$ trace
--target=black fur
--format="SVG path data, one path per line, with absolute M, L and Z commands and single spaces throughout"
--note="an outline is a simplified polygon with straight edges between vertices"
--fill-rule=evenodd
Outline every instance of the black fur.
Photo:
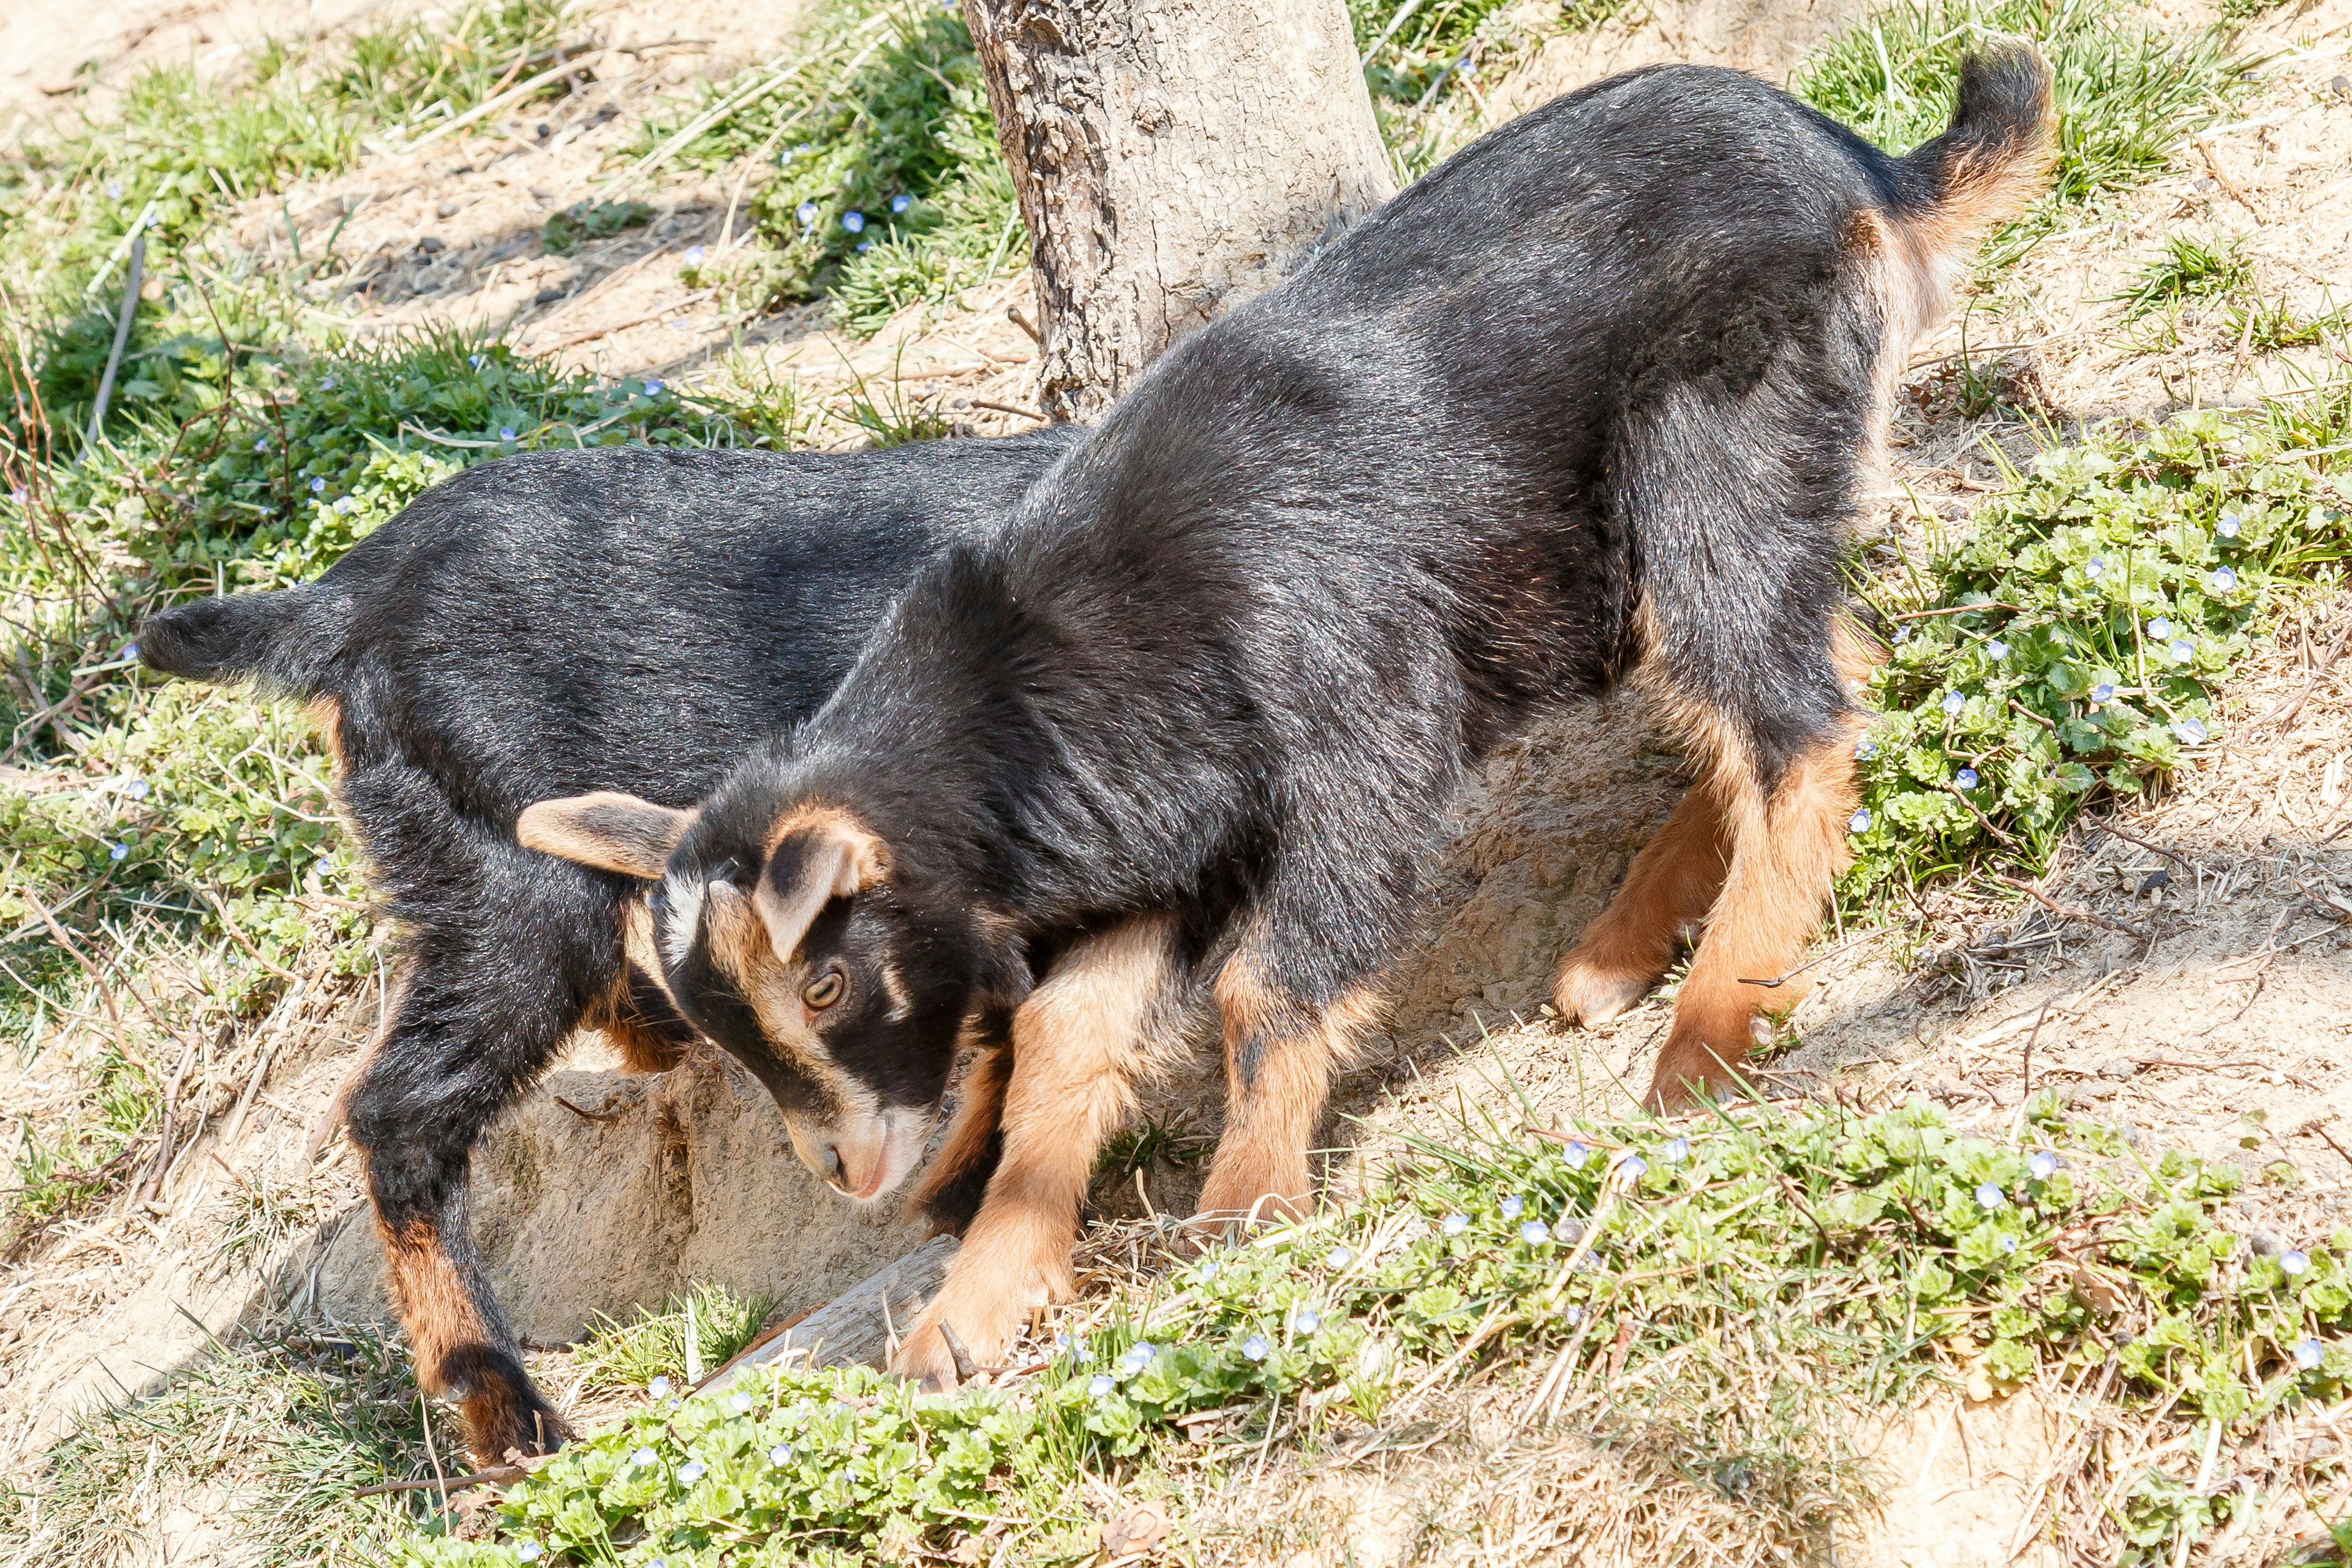
M 1172 915 L 1195 965 L 1244 958 L 1274 1005 L 1234 1051 L 1245 1082 L 1266 1045 L 1365 984 L 1384 964 L 1416 899 L 1445 806 L 1470 764 L 1547 706 L 1608 689 L 1641 660 L 1746 759 L 1762 795 L 1843 723 L 1849 705 L 1831 657 L 1843 545 L 1885 328 L 1865 234 L 1934 205 L 1958 149 L 2026 145 L 2040 121 L 2042 68 L 2023 54 L 1969 73 L 1954 131 L 1909 160 L 1893 159 L 1781 92 L 1732 71 L 1665 67 L 1617 77 L 1551 103 L 1479 140 L 1334 243 L 1289 280 L 1172 348 L 1023 501 L 1006 531 L 952 548 L 925 568 L 824 709 L 751 759 L 710 798 L 670 861 L 672 878 L 754 877 L 775 824 L 810 801 L 843 807 L 889 847 L 889 879 L 845 901 L 802 950 L 811 963 L 842 961 L 868 994 L 883 952 L 919 998 L 912 1019 L 848 1010 L 822 1026 L 827 1055 L 891 1106 L 938 1100 L 966 1014 L 1011 1005 L 1070 941 L 1140 915 Z M 670 978 L 697 1017 L 727 1007 L 709 969 Z
M 393 1227 L 449 1212 L 476 1139 L 625 978 L 620 912 L 644 884 L 520 848 L 514 829 L 520 808 L 545 796 L 612 788 L 684 806 L 709 792 L 754 738 L 814 711 L 919 562 L 949 542 L 973 542 L 995 527 L 1027 485 L 1083 433 L 1067 426 L 1004 440 L 946 441 L 850 456 L 619 448 L 517 457 L 478 467 L 423 495 L 314 582 L 285 592 L 200 601 L 152 616 L 138 636 L 149 667 L 196 679 L 256 678 L 277 691 L 335 700 L 341 794 L 406 945 L 394 1018 L 347 1102 L 380 1220 Z M 659 989 L 627 976 L 626 1019 L 677 1045 L 687 1037 Z M 502 1375 L 511 1368 L 489 1346 L 467 1375 Z M 494 1458 L 516 1435 L 478 1435 Z M 537 1408 L 526 1379 L 507 1405 Z

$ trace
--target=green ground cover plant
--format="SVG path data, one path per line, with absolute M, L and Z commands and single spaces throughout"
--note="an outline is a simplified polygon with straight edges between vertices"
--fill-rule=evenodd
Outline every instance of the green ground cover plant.
M 927 1396 L 866 1370 L 756 1372 L 711 1397 L 663 1397 L 581 1441 L 505 1494 L 498 1542 L 417 1542 L 414 1558 L 436 1563 L 833 1563 L 950 1552 L 993 1521 L 1019 1562 L 1082 1562 L 1096 1550 L 1076 1482 L 1120 1468 L 1138 1489 L 1182 1447 L 1182 1418 L 1223 1412 L 1234 1456 L 1255 1456 L 1276 1421 L 1312 1452 L 1332 1433 L 1399 1418 L 1434 1381 L 1507 1362 L 1524 1366 L 1525 1421 L 1539 1428 L 1567 1406 L 1600 1431 L 1636 1423 L 1665 1474 L 1735 1494 L 1759 1530 L 1801 1535 L 1867 1506 L 1869 1478 L 1839 1456 L 1838 1424 L 1862 1403 L 1902 1405 L 1939 1373 L 2017 1384 L 2050 1367 L 2207 1425 L 2245 1426 L 2281 1409 L 2342 1397 L 2352 1373 L 2352 1232 L 2254 1255 L 2220 1221 L 2242 1173 L 2180 1152 L 2143 1157 L 2126 1132 L 2065 1118 L 2044 1095 L 2006 1136 L 1963 1133 L 1918 1100 L 1871 1115 L 1843 1106 L 1734 1105 L 1681 1129 L 1643 1121 L 1513 1132 L 1493 1126 L 1417 1139 L 1370 1200 L 1186 1261 L 1179 1255 L 1087 1334 L 1060 1336 L 1045 1363 L 1002 1386 Z M 2202 1500 L 2125 1556 L 2139 1563 L 2262 1500 L 2243 1494 Z M 1775 1392 L 1758 1390 L 1747 1361 L 1763 1346 L 1781 1371 Z
M 1978 510 L 1967 537 L 1865 590 L 1891 633 L 1891 655 L 1872 680 L 1867 700 L 1881 712 L 1857 747 L 1864 799 L 1851 826 L 1858 859 L 1848 886 L 1861 892 L 1957 872 L 1988 857 L 2037 870 L 2083 804 L 2099 795 L 2137 795 L 2219 737 L 2216 689 L 2282 610 L 2306 594 L 2341 583 L 2352 542 L 2352 511 L 2326 450 L 2343 438 L 2341 398 L 2314 400 L 2304 414 L 2185 414 L 2159 426 L 2116 425 L 2047 452 Z
M 2189 301 L 2241 292 L 2252 286 L 2252 262 L 2243 255 L 2242 243 L 2233 237 L 2213 239 L 2176 233 L 2165 237 L 2160 254 L 2139 267 L 2123 297 L 2126 321 Z
M 2221 120 L 2250 84 L 2253 61 L 2234 53 L 2223 33 L 2171 34 L 2138 18 L 2113 0 L 1910 0 L 1879 11 L 1824 46 L 1790 78 L 1790 90 L 1892 153 L 1904 153 L 1940 132 L 1949 120 L 1961 57 L 1994 36 L 2020 36 L 2038 45 L 2053 68 L 2059 150 L 2050 190 L 2027 214 L 1987 242 L 1986 260 L 1996 267 L 2012 261 L 2036 240 L 2099 200 L 2162 173 L 2186 138 Z

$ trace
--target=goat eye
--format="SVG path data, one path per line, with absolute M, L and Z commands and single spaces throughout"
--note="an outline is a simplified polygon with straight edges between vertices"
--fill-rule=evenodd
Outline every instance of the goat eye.
M 839 1001 L 845 989 L 843 978 L 838 969 L 828 969 L 809 983 L 802 992 L 802 1000 L 810 1009 L 821 1011 L 833 1005 Z

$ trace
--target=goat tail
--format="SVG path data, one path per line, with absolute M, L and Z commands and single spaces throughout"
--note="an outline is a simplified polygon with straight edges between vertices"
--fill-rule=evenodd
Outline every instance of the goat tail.
M 1901 159 L 1906 188 L 1895 216 L 1934 253 L 1949 258 L 1971 248 L 1989 228 L 2019 214 L 2038 195 L 2055 155 L 2051 70 L 2039 52 L 2022 39 L 2006 39 L 1971 52 L 1962 62 L 1954 114 L 1946 131 Z
M 138 657 L 147 668 L 183 678 L 208 681 L 252 680 L 277 692 L 305 698 L 328 694 L 329 673 L 343 642 L 341 597 L 314 583 L 281 591 L 244 594 L 187 602 L 147 617 L 137 632 Z

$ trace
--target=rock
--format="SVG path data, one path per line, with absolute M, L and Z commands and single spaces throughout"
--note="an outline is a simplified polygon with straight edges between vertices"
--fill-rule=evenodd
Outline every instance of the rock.
M 891 1202 L 863 1209 L 830 1192 L 790 1152 L 782 1118 L 769 1094 L 731 1061 L 699 1055 L 670 1072 L 637 1077 L 614 1072 L 556 1072 L 492 1131 L 475 1153 L 470 1197 L 473 1230 L 497 1296 L 525 1341 L 549 1344 L 577 1339 L 599 1312 L 620 1318 L 703 1279 L 778 1298 L 782 1310 L 798 1311 L 828 1300 L 924 1242 L 928 1227 L 904 1219 Z M 338 1226 L 320 1271 L 317 1310 L 332 1321 L 392 1321 L 378 1240 L 362 1207 Z
M 2284 1243 L 2277 1234 L 2265 1228 L 2257 1228 L 2250 1233 L 2247 1239 L 2252 1252 L 2259 1257 L 2277 1257 L 2284 1248 Z
M 418 249 L 426 256 L 437 256 L 446 248 L 445 240 L 436 236 L 428 235 L 422 237 L 418 242 Z
M 2099 1076 L 2113 1081 L 2126 1081 L 2136 1076 L 2139 1070 L 2137 1063 L 2126 1058 L 2116 1058 L 2102 1064 L 2097 1069 Z

